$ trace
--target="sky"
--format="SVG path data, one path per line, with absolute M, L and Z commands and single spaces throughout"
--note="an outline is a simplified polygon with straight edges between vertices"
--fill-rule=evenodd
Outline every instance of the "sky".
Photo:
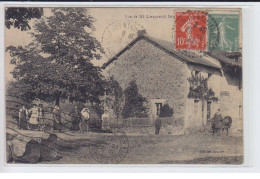
M 178 12 L 184 12 L 188 10 L 184 8 L 152 8 L 154 7 L 148 8 L 141 7 L 133 8 L 123 8 L 119 7 L 115 8 L 106 7 L 102 7 L 98 8 L 88 8 L 90 14 L 95 20 L 94 25 L 97 30 L 92 33 L 101 44 L 105 51 L 105 55 L 102 55 L 101 60 L 93 60 L 93 65 L 100 66 L 117 53 L 123 48 L 137 36 L 137 31 L 145 29 L 148 35 L 159 39 L 168 41 L 174 43 L 175 27 L 175 19 L 174 15 Z M 5 28 L 5 48 L 11 45 L 16 46 L 24 46 L 30 43 L 32 39 L 29 33 L 34 31 L 33 26 L 35 20 L 31 20 L 30 24 L 32 28 L 30 31 L 22 31 L 18 29 L 13 28 L 9 29 Z M 8 80 L 13 78 L 10 74 L 14 67 L 10 63 L 10 57 L 9 53 L 5 52 L 5 61 L 6 77 Z M 236 14 L 239 9 L 233 10 L 225 9 L 199 9 L 205 11 L 211 11 L 211 13 L 234 13 Z M 44 8 L 44 15 L 42 15 L 47 17 L 51 15 L 51 11 L 50 8 Z M 240 40 L 240 45 L 242 44 Z
M 173 8 L 88 8 L 90 15 L 94 17 L 95 20 L 94 25 L 96 30 L 93 34 L 103 47 L 105 52 L 101 60 L 94 60 L 93 63 L 95 65 L 100 66 L 104 63 L 128 43 L 137 36 L 137 31 L 140 30 L 145 29 L 148 35 L 154 37 L 164 40 L 169 41 L 173 41 L 173 36 L 174 16 L 174 12 Z M 16 46 L 22 46 L 26 45 L 30 43 L 32 39 L 29 33 L 33 32 L 33 28 L 34 20 L 30 20 L 30 24 L 32 28 L 30 31 L 22 31 L 18 29 L 13 28 L 9 29 L 5 28 L 5 48 L 11 45 Z M 13 69 L 13 67 L 10 63 L 11 56 L 5 51 L 6 76 L 8 79 L 12 79 L 10 73 Z M 50 8 L 44 8 L 44 16 L 50 16 Z

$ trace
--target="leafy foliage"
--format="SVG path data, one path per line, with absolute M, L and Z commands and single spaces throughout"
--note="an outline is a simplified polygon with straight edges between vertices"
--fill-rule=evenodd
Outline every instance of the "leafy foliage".
M 123 102 L 124 96 L 123 91 L 119 83 L 112 77 L 111 77 L 106 81 L 105 92 L 106 90 L 106 95 L 104 101 L 105 105 L 109 107 L 108 108 L 113 110 L 116 118 L 118 119 L 121 115 L 123 107 L 124 101 Z
M 167 104 L 166 104 L 162 106 L 160 110 L 160 114 L 159 117 L 172 117 L 174 113 L 173 108 L 172 108 Z
M 125 104 L 122 112 L 123 118 L 136 117 L 147 117 L 147 110 L 144 105 L 144 102 L 148 101 L 140 94 L 139 93 L 137 85 L 135 81 L 131 81 L 129 84 L 129 86 L 125 89 L 124 93 L 125 97 Z
M 11 63 L 16 65 L 12 73 L 16 81 L 14 85 L 20 89 L 20 86 L 26 87 L 18 93 L 24 97 L 32 99 L 41 99 L 48 102 L 55 101 L 59 104 L 60 99 L 68 99 L 71 101 L 77 101 L 84 102 L 88 101 L 92 103 L 100 103 L 99 96 L 104 94 L 104 84 L 103 77 L 100 72 L 100 68 L 94 66 L 90 61 L 94 59 L 100 59 L 100 53 L 104 53 L 100 44 L 92 35 L 92 33 L 95 29 L 93 25 L 94 19 L 90 16 L 85 8 L 53 8 L 51 16 L 38 20 L 34 26 L 34 33 L 31 33 L 33 40 L 30 44 L 24 47 L 20 46 L 18 47 L 10 46 L 6 49 L 12 58 Z
M 201 74 L 197 75 L 194 75 L 192 72 L 191 77 L 188 78 L 188 80 L 190 84 L 189 92 L 188 97 L 191 98 L 198 99 L 204 101 L 204 100 L 208 101 L 212 101 L 214 102 L 218 101 L 218 99 L 215 95 L 214 91 L 210 88 L 208 88 L 208 78 L 203 77 Z
M 43 8 L 25 8 L 21 7 L 17 8 L 13 7 L 8 7 L 10 8 L 6 8 L 5 13 L 5 26 L 9 29 L 10 29 L 12 25 L 14 28 L 21 29 L 21 31 L 30 30 L 31 28 L 28 21 L 34 18 L 39 19 L 43 14 Z

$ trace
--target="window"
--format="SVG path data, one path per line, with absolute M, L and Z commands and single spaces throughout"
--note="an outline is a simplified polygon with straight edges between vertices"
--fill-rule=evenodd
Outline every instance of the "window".
M 208 77 L 209 79 L 212 75 L 213 74 L 208 73 Z
M 155 103 L 156 109 L 156 116 L 159 116 L 160 115 L 160 111 L 162 106 L 162 103 Z
M 151 109 L 152 115 L 154 117 L 158 117 L 160 114 L 161 109 L 164 104 L 166 103 L 166 99 L 163 99 L 158 98 L 154 99 L 151 99 L 151 107 L 152 111 Z
M 198 116 L 199 110 L 199 100 L 194 100 L 194 116 Z

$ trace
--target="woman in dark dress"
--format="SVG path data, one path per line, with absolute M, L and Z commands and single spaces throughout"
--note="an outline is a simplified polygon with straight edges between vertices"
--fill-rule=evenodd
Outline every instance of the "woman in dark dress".
M 28 124 L 27 120 L 28 116 L 28 111 L 25 106 L 21 106 L 23 107 L 19 110 L 19 121 L 18 125 L 19 129 L 25 130 L 29 127 L 26 126 L 28 126 L 27 122 Z
M 38 126 L 38 130 L 43 131 L 45 127 L 44 114 L 43 104 L 39 104 L 38 107 L 38 119 L 39 125 Z
M 220 114 L 220 110 L 219 108 L 212 119 L 212 128 L 213 136 L 215 132 L 219 134 L 217 135 L 220 135 L 220 129 L 221 129 L 223 124 L 222 121 L 223 120 L 222 117 L 221 112 Z
M 81 114 L 77 106 L 76 106 L 73 108 L 75 109 L 70 112 L 70 116 L 72 120 L 72 124 L 71 129 L 73 131 L 78 131 L 79 129 L 79 124 L 81 121 Z
M 58 130 L 61 131 L 61 123 L 60 110 L 59 106 L 56 105 L 54 108 L 53 113 L 53 128 L 54 130 Z

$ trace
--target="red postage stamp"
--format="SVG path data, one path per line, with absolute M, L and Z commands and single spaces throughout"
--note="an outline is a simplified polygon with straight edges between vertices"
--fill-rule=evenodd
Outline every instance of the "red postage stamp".
M 176 33 L 175 37 L 176 43 L 175 42 L 176 49 L 180 49 L 199 50 L 206 50 L 207 39 L 206 34 L 206 26 L 207 14 L 204 12 L 176 12 Z

